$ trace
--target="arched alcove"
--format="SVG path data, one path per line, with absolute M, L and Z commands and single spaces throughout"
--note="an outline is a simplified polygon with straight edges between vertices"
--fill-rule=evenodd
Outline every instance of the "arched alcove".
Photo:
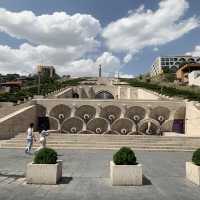
M 95 96 L 95 99 L 114 99 L 114 97 L 110 92 L 106 91 L 102 91 L 98 92 Z

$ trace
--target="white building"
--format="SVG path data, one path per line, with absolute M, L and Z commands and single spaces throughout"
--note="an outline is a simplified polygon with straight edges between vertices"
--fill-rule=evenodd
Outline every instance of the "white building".
M 188 74 L 188 84 L 191 85 L 200 86 L 200 71 L 192 71 L 192 72 Z
M 156 76 L 160 74 L 162 74 L 164 69 L 170 69 L 175 72 L 176 72 L 179 67 L 181 63 L 188 62 L 193 63 L 200 62 L 200 57 L 194 57 L 185 55 L 183 56 L 165 56 L 157 57 L 151 67 L 151 71 L 150 73 L 151 77 Z

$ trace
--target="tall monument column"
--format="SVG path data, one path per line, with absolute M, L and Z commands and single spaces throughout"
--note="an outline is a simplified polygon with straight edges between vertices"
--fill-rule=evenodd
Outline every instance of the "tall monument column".
M 101 72 L 102 74 L 101 64 L 99 66 L 99 77 L 100 79 L 102 75 Z

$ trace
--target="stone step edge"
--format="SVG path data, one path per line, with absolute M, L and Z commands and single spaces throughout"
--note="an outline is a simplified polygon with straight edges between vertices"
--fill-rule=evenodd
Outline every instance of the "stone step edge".
M 189 145 L 200 146 L 200 143 L 192 142 L 157 142 L 135 142 L 131 141 L 123 142 L 95 142 L 77 141 L 65 141 L 61 142 L 57 141 L 47 141 L 47 146 L 48 144 L 61 145 L 124 145 L 122 144 L 127 145 L 154 145 L 158 146 L 167 145 L 185 146 Z M 12 141 L 8 140 L 10 141 L 1 141 L 0 145 L 1 144 L 8 144 L 13 145 L 17 144 L 24 145 L 26 144 L 26 140 L 22 141 Z M 39 141 L 33 143 L 34 145 L 38 145 L 40 144 Z
M 135 148 L 131 148 L 135 151 L 159 151 L 174 152 L 192 152 L 196 149 L 180 149 L 182 150 L 178 149 L 151 149 Z M 86 147 L 88 148 L 84 147 L 80 148 L 79 146 L 79 148 L 75 147 L 59 147 L 55 148 L 56 151 L 56 149 L 60 150 L 66 150 L 64 149 L 73 150 L 117 150 L 120 148 L 98 148 L 94 147 L 90 148 Z M 0 149 L 24 149 L 24 147 L 14 147 L 16 148 L 10 147 L 0 147 Z M 35 149 L 37 148 L 32 148 Z
M 188 145 L 182 146 L 166 146 L 168 145 L 162 146 L 157 146 L 151 145 L 153 146 L 136 145 L 126 145 L 133 148 L 147 148 L 145 149 L 152 148 L 162 149 L 165 148 L 170 149 L 177 148 L 182 149 L 187 148 L 191 148 L 196 149 L 200 147 L 196 146 L 186 146 Z M 118 147 L 119 148 L 123 146 L 123 145 L 120 144 L 116 145 L 89 145 L 85 144 L 87 145 L 49 145 L 49 147 L 56 147 L 54 148 L 59 147 L 93 147 L 97 148 L 112 147 L 110 148 L 114 147 Z M 1 144 L 1 147 L 21 147 L 23 148 L 27 145 L 22 145 L 14 144 L 16 145 L 10 144 L 12 145 L 8 144 Z M 34 145 L 35 147 L 39 147 L 39 145 Z

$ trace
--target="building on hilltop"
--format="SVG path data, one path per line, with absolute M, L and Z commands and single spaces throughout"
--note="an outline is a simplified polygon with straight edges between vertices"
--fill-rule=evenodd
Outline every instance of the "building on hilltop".
M 200 86 L 200 70 L 198 71 L 192 71 L 192 72 L 188 74 L 188 84 L 191 86 Z
M 0 93 L 9 92 L 17 92 L 15 91 L 21 90 L 23 83 L 22 81 L 7 81 L 9 82 L 0 83 Z
M 55 68 L 52 66 L 38 65 L 37 68 L 38 73 L 42 76 L 49 76 L 47 77 L 51 78 L 55 77 L 56 71 L 55 73 Z
M 192 63 L 190 64 L 186 64 L 179 68 L 176 72 L 176 79 L 180 82 L 186 84 L 192 85 L 192 83 L 189 83 L 189 74 L 192 73 L 190 76 L 190 80 L 195 79 L 195 74 L 191 72 L 200 71 L 200 63 L 192 64 Z M 194 75 L 194 78 L 191 77 Z
M 151 67 L 151 71 L 150 73 L 151 77 L 153 77 L 157 76 L 161 74 L 166 70 L 168 71 L 169 70 L 172 72 L 176 73 L 177 70 L 183 65 L 187 63 L 200 63 L 200 57 L 196 57 L 184 55 L 185 56 L 163 56 L 157 57 Z

